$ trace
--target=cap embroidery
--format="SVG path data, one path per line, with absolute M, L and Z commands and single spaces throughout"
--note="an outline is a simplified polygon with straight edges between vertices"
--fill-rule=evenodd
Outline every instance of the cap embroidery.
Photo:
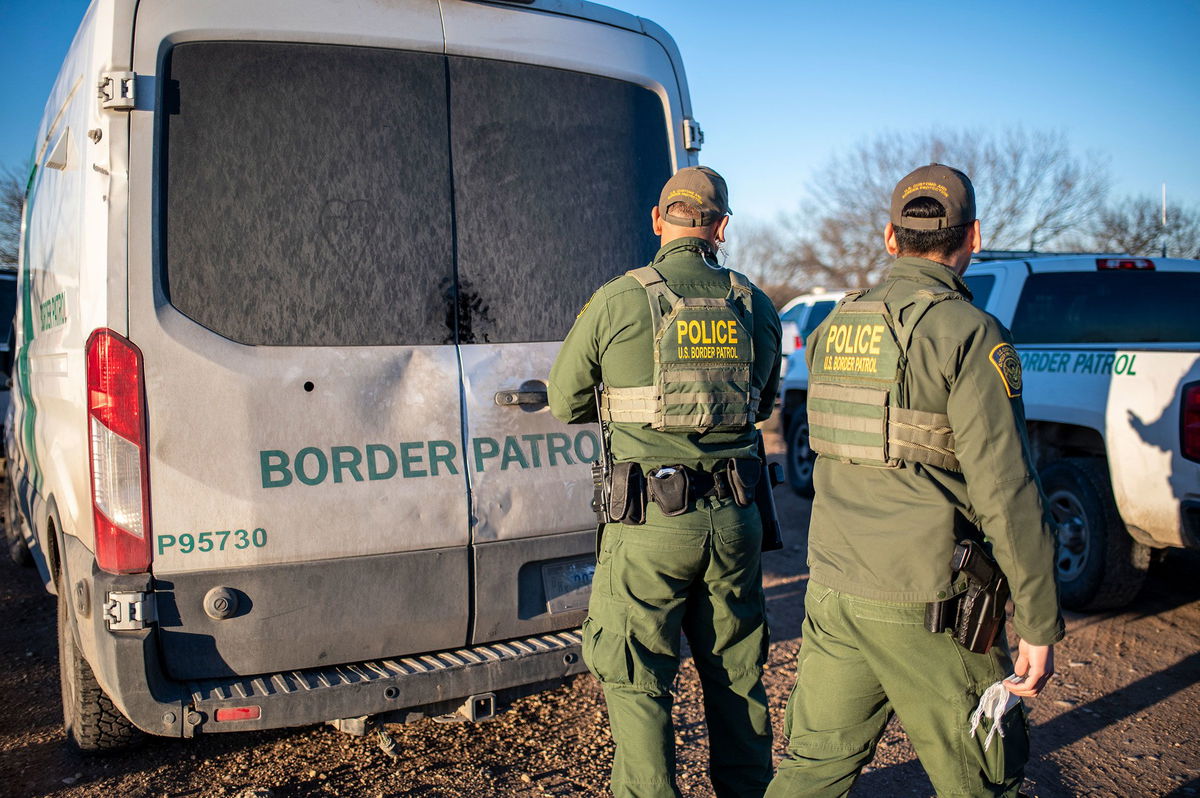
M 698 193 L 688 189 L 678 188 L 671 191 L 667 197 L 667 202 L 669 203 L 671 199 L 677 196 L 683 196 L 688 198 L 699 204 L 703 204 L 704 202 L 703 197 Z
M 947 198 L 950 196 L 947 188 L 940 184 L 927 181 L 914 184 L 907 187 L 902 194 L 902 199 L 917 191 L 935 191 Z

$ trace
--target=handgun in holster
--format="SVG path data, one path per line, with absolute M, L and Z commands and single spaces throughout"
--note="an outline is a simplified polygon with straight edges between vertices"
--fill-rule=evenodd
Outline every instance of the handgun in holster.
M 926 628 L 935 634 L 949 629 L 958 643 L 974 653 L 986 653 L 995 642 L 1005 622 L 1005 608 L 1009 595 L 1008 583 L 998 564 L 979 543 L 965 538 L 955 547 L 951 560 L 951 568 L 955 575 L 962 574 L 966 579 L 968 589 L 952 598 L 926 604 Z

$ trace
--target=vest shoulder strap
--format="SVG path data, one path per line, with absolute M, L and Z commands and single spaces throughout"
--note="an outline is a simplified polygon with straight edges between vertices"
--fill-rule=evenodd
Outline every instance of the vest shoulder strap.
M 628 275 L 633 277 L 647 292 L 652 317 L 653 329 L 657 332 L 661 326 L 663 313 L 662 300 L 666 301 L 668 308 L 672 307 L 682 298 L 669 288 L 664 277 L 651 265 L 627 271 Z
M 952 288 L 938 288 L 922 289 L 917 291 L 911 304 L 907 306 L 911 308 L 903 322 L 901 318 L 905 315 L 902 311 L 894 316 L 897 333 L 897 338 L 903 352 L 906 356 L 917 325 L 931 307 L 943 301 L 950 300 L 965 300 L 964 296 Z

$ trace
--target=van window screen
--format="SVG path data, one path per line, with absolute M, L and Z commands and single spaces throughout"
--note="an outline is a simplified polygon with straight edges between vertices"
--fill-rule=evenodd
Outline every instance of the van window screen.
M 167 56 L 160 109 L 160 154 L 161 276 L 169 301 L 184 314 L 221 335 L 242 343 L 268 345 L 393 345 L 453 343 L 452 314 L 453 270 L 444 56 L 343 46 L 251 42 L 180 43 Z
M 1200 341 L 1200 315 L 1196 311 L 1196 297 L 1200 295 L 1200 273 L 1115 271 L 1111 272 L 1073 272 L 1032 274 L 1025 282 L 1012 323 L 1012 332 L 1017 343 L 1138 343 L 1169 342 L 1176 343 Z
M 622 81 L 548 68 L 477 59 L 450 57 L 451 147 L 453 160 L 460 299 L 460 342 L 471 343 L 562 340 L 588 297 L 609 278 L 649 262 L 658 248 L 650 227 L 650 210 L 670 172 L 666 125 L 661 98 L 649 90 Z
M 963 276 L 963 280 L 972 295 L 972 304 L 980 308 L 986 308 L 991 293 L 995 285 L 996 279 L 994 275 L 985 275 L 971 276 Z

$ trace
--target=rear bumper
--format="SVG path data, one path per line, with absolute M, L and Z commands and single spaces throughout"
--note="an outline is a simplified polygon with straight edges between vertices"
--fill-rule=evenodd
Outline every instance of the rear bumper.
M 172 680 L 163 672 L 158 652 L 156 625 L 136 631 L 110 631 L 100 611 L 89 613 L 95 644 L 91 665 L 99 681 L 119 709 L 140 729 L 159 736 L 192 737 L 199 733 L 254 730 L 299 726 L 339 719 L 372 716 L 398 721 L 448 712 L 469 696 L 495 692 L 500 697 L 530 693 L 529 685 L 547 686 L 584 670 L 577 629 L 447 651 L 266 674 L 190 681 Z M 121 576 L 93 571 L 91 588 L 99 606 L 110 592 L 148 592 L 151 578 L 145 575 Z M 258 706 L 257 719 L 217 722 L 217 709 Z

